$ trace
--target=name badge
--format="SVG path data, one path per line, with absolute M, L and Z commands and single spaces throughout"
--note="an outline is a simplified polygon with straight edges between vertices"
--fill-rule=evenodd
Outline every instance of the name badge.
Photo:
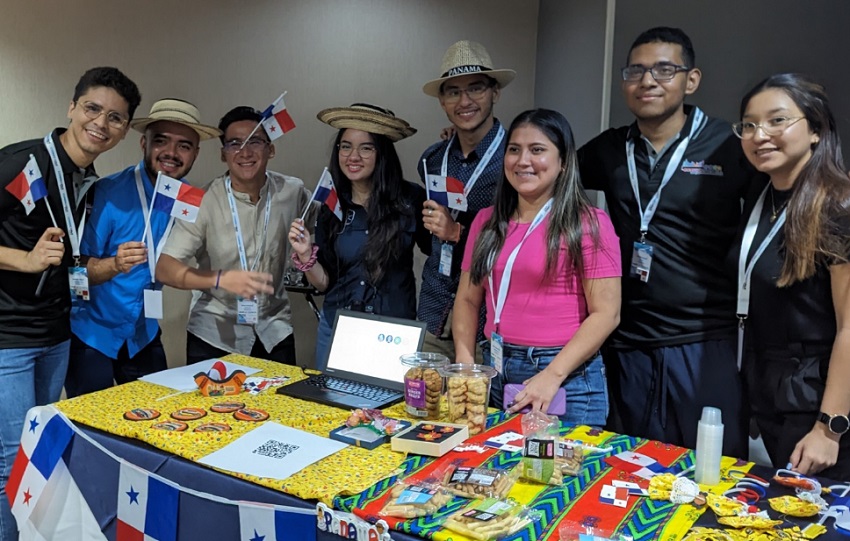
M 149 289 L 144 289 L 144 313 L 146 318 L 157 319 L 163 319 L 163 300 L 162 291 L 160 291 Z
M 72 297 L 79 298 L 86 301 L 90 299 L 89 283 L 87 273 L 87 269 L 84 267 L 75 266 L 68 269 L 68 274 L 70 290 Z
M 451 276 L 452 261 L 453 249 L 453 245 L 444 242 L 441 246 L 440 260 L 439 267 L 439 271 L 442 275 L 447 276 Z
M 653 255 L 653 246 L 645 243 L 638 242 L 634 242 L 630 270 L 631 277 L 637 277 L 643 282 L 648 282 Z
M 500 375 L 503 371 L 503 338 L 497 333 L 493 332 L 491 335 L 491 357 L 493 366 Z
M 237 301 L 237 324 L 253 325 L 258 322 L 258 302 L 254 299 L 245 299 L 239 298 Z

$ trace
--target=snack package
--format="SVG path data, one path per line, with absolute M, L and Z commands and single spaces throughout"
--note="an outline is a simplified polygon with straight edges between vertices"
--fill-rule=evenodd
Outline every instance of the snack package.
M 527 509 L 516 502 L 493 498 L 486 498 L 458 511 L 452 515 L 444 522 L 443 526 L 455 532 L 480 541 L 495 541 L 510 535 L 527 526 L 537 519 L 538 514 Z
M 583 466 L 584 450 L 582 444 L 577 442 L 560 440 L 556 443 L 555 454 L 555 461 L 563 476 L 577 476 Z
M 559 485 L 563 483 L 563 473 L 555 459 L 558 446 L 560 424 L 557 417 L 547 415 L 541 411 L 534 410 L 522 416 L 521 421 L 523 436 L 523 457 L 519 466 L 520 478 L 535 482 L 553 485 Z
M 452 466 L 445 472 L 443 486 L 451 492 L 463 497 L 480 499 L 487 498 L 505 498 L 510 491 L 516 479 L 516 474 L 510 471 L 478 467 L 458 467 Z
M 379 514 L 385 516 L 403 518 L 413 518 L 432 515 L 451 500 L 453 496 L 437 484 L 426 482 L 416 482 L 398 481 L 391 490 L 391 495 Z
M 633 541 L 633 536 L 626 534 L 614 533 L 614 531 L 609 529 L 581 524 L 576 521 L 568 520 L 562 522 L 559 526 L 558 532 L 560 541 L 584 541 L 588 540 L 597 541 Z
M 448 403 L 449 423 L 467 424 L 470 435 L 476 435 L 486 430 L 487 405 L 489 400 L 491 378 L 498 374 L 491 366 L 459 363 L 441 368 L 441 373 L 446 377 L 447 399 Z
M 436 353 L 418 352 L 412 354 L 402 355 L 400 359 L 403 365 L 410 367 L 404 376 L 405 388 L 405 403 L 407 413 L 413 417 L 429 420 L 439 419 L 443 386 L 443 377 L 438 370 L 449 364 L 449 360 L 446 356 Z
M 351 428 L 362 426 L 367 427 L 380 435 L 391 436 L 407 426 L 400 423 L 398 419 L 386 417 L 381 410 L 373 409 L 364 409 L 355 409 L 346 421 L 345 425 Z

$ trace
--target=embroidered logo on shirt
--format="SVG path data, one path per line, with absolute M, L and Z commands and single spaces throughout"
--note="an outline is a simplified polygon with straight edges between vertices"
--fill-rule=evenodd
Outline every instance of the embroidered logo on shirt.
M 681 167 L 681 171 L 694 175 L 723 176 L 723 171 L 722 166 L 707 164 L 703 161 L 695 161 L 684 160 Z

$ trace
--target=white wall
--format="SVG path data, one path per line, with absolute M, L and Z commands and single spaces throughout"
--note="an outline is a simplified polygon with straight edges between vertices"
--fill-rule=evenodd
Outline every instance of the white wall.
M 447 122 L 436 100 L 420 92 L 424 82 L 438 76 L 441 57 L 450 44 L 462 38 L 484 42 L 498 67 L 513 67 L 519 75 L 504 92 L 496 114 L 506 121 L 533 104 L 534 74 L 537 38 L 538 0 L 356 0 L 260 0 L 237 2 L 230 0 L 149 0 L 142 2 L 96 0 L 5 0 L 0 23 L 0 146 L 24 139 L 42 136 L 55 126 L 63 125 L 74 84 L 85 69 L 98 65 L 116 65 L 139 85 L 144 99 L 136 116 L 144 116 L 153 101 L 162 97 L 180 97 L 198 104 L 205 121 L 213 125 L 231 107 L 242 104 L 263 108 L 283 90 L 288 90 L 286 103 L 298 127 L 279 141 L 272 168 L 303 178 L 311 188 L 328 159 L 333 130 L 314 119 L 318 110 L 364 100 L 390 108 L 421 131 L 418 135 L 397 145 L 408 179 L 415 178 L 414 166 L 422 150 L 437 138 L 438 132 Z M 183 362 L 187 295 L 167 292 L 167 319 L 163 326 L 170 363 Z M 293 300 L 300 363 L 311 360 L 316 320 L 301 297 Z M 138 137 L 133 131 L 121 145 L 96 161 L 100 174 L 107 174 L 140 160 Z M 217 142 L 205 143 L 190 179 L 198 184 L 222 172 Z

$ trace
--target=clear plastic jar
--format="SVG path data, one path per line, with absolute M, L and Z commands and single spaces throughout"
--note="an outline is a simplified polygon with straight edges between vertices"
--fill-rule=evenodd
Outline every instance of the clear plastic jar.
M 439 369 L 449 365 L 449 359 L 444 355 L 437 353 L 418 352 L 400 356 L 400 360 L 403 364 L 410 367 L 405 376 L 405 401 L 407 413 L 413 417 L 429 420 L 434 420 L 440 417 L 441 396 L 443 391 L 443 378 Z
M 497 371 L 492 367 L 484 365 L 460 363 L 444 366 L 440 371 L 446 380 L 449 422 L 468 425 L 470 435 L 478 434 L 486 430 L 486 419 L 491 383 L 491 379 L 497 375 Z

